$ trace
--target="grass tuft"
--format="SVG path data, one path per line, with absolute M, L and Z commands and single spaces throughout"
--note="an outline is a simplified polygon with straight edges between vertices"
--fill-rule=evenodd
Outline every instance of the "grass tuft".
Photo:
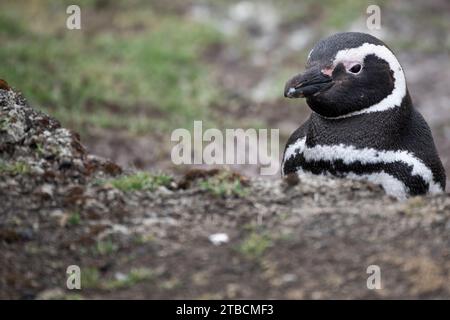
M 110 239 L 106 239 L 106 240 L 98 240 L 95 246 L 95 252 L 101 255 L 109 255 L 115 252 L 119 249 L 119 246 Z
M 143 281 L 150 280 L 155 277 L 155 273 L 151 269 L 147 268 L 136 268 L 129 270 L 131 271 L 122 278 L 118 279 L 110 280 L 104 283 L 103 288 L 110 290 L 119 289 L 131 287 Z
M 112 186 L 124 192 L 136 191 L 143 190 L 148 190 L 152 191 L 161 186 L 168 186 L 173 179 L 169 175 L 163 174 L 154 175 L 144 172 L 139 172 L 134 174 L 121 177 L 109 180 L 108 181 Z
M 29 173 L 31 169 L 29 165 L 29 164 L 20 161 L 12 163 L 8 163 L 2 162 L 0 160 L 0 173 L 14 175 L 21 175 Z
M 235 175 L 227 171 L 225 171 L 216 175 L 204 180 L 200 181 L 200 187 L 204 190 L 211 193 L 215 196 L 222 197 L 230 197 L 234 196 L 239 197 L 245 197 L 248 193 L 248 189 L 241 180 L 240 176 Z
M 257 259 L 261 257 L 267 249 L 273 245 L 272 240 L 268 234 L 264 233 L 260 233 L 253 231 L 241 242 L 236 250 L 246 257 L 250 259 Z
M 75 226 L 80 225 L 81 221 L 81 217 L 79 213 L 80 212 L 75 212 L 71 214 L 68 219 L 68 224 L 71 226 Z

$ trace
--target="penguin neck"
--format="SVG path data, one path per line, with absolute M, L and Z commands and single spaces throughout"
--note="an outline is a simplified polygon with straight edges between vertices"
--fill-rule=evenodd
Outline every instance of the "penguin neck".
M 341 124 L 346 122 L 346 121 L 350 122 L 367 119 L 368 118 L 373 118 L 367 116 L 374 116 L 379 119 L 385 117 L 389 119 L 396 115 L 400 116 L 411 111 L 413 107 L 411 98 L 407 89 L 402 99 L 400 104 L 393 104 L 381 111 L 371 111 L 372 107 L 367 108 L 347 114 L 335 117 L 329 117 L 323 116 L 313 111 L 312 114 L 312 119 L 314 120 L 332 123 Z
M 367 113 L 363 113 L 353 116 L 335 119 L 331 118 L 326 118 L 314 112 L 311 114 L 310 121 L 309 131 L 307 135 L 307 144 L 336 144 L 357 142 L 362 145 L 369 144 L 375 140 L 389 140 L 394 138 L 400 136 L 411 120 L 411 115 L 413 108 L 408 90 L 401 102 L 400 106 L 395 106 L 384 111 Z

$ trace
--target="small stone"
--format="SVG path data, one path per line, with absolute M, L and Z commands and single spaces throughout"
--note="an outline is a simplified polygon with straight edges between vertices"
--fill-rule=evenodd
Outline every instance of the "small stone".
M 212 234 L 209 236 L 209 240 L 215 245 L 219 245 L 224 244 L 229 242 L 229 236 L 225 233 L 215 233 L 217 234 Z
M 293 282 L 297 280 L 297 276 L 294 274 L 284 274 L 282 277 L 282 282 L 284 283 L 288 283 Z
M 127 280 L 128 276 L 124 273 L 120 272 L 116 272 L 114 276 L 117 281 L 123 281 Z
M 45 197 L 52 198 L 53 196 L 54 190 L 54 186 L 50 184 L 43 184 L 37 191 L 37 193 Z

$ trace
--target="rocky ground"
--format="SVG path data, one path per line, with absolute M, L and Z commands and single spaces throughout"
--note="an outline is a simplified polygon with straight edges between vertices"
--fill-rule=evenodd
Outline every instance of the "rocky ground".
M 269 298 L 292 299 L 349 298 L 450 298 L 450 197 L 446 194 L 430 197 L 416 197 L 401 203 L 386 196 L 378 186 L 347 180 L 320 179 L 316 177 L 278 181 L 251 179 L 229 171 L 211 170 L 207 171 L 191 170 L 181 177 L 174 178 L 164 174 L 124 170 L 112 162 L 88 154 L 76 134 L 60 126 L 58 121 L 36 111 L 18 94 L 10 90 L 0 90 L 0 298 L 44 299 L 137 298 Z M 66 290 L 66 267 L 77 264 L 81 269 L 82 290 Z M 366 285 L 368 265 L 380 266 L 382 286 L 381 290 L 369 290 Z

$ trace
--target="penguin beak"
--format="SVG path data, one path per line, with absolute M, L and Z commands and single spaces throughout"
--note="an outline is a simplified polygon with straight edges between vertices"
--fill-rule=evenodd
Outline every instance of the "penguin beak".
M 332 78 L 329 76 L 321 72 L 321 68 L 319 66 L 315 66 L 308 69 L 303 73 L 297 75 L 292 78 L 286 83 L 284 92 L 284 96 L 288 98 L 301 98 L 310 96 L 315 95 L 326 89 L 330 88 L 332 85 Z

